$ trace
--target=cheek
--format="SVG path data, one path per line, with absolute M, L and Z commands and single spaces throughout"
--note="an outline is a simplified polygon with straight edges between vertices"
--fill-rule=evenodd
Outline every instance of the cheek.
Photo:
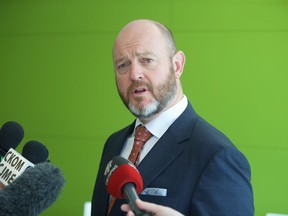
M 116 78 L 116 83 L 117 87 L 120 92 L 126 91 L 126 90 L 129 86 L 129 84 L 127 80 L 123 77 L 119 78 Z
M 167 77 L 171 76 L 170 75 L 170 71 L 162 70 L 158 70 L 157 73 L 151 74 L 151 77 L 147 78 L 149 79 L 149 83 L 154 87 L 155 87 L 165 84 L 166 81 L 167 83 Z

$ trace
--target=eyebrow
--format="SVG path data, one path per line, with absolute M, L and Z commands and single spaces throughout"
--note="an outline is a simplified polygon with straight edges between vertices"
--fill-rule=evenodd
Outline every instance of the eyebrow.
M 146 56 L 150 56 L 149 55 L 155 58 L 156 58 L 156 55 L 151 52 L 147 51 L 143 51 L 145 52 L 139 52 L 134 55 L 137 57 Z M 114 61 L 115 66 L 116 65 L 119 64 L 119 63 L 124 61 L 128 58 L 125 56 L 124 56 Z
M 145 52 L 137 53 L 136 54 L 137 57 L 142 56 L 146 56 L 150 55 L 156 58 L 156 57 L 153 53 L 148 51 L 143 51 Z
M 114 65 L 118 65 L 119 63 L 124 61 L 126 58 L 127 57 L 122 57 L 114 61 Z

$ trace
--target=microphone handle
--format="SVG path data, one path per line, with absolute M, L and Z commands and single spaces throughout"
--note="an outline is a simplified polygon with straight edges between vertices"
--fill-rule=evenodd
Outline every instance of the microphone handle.
M 132 183 L 128 183 L 124 185 L 122 189 L 124 195 L 126 199 L 129 203 L 128 203 L 132 210 L 135 215 L 136 216 L 152 216 L 152 214 L 150 213 L 145 212 L 141 210 L 137 207 L 135 203 L 136 199 L 140 199 L 139 198 L 135 189 L 135 185 Z

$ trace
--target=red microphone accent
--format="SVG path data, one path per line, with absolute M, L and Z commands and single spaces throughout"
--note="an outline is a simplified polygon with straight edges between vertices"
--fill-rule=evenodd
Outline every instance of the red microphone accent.
M 141 193 L 143 189 L 143 183 L 142 178 L 137 169 L 134 167 L 128 164 L 121 164 L 112 174 L 107 184 L 107 192 L 113 196 L 119 199 L 125 199 L 122 189 L 123 186 L 128 183 L 134 183 L 137 194 Z

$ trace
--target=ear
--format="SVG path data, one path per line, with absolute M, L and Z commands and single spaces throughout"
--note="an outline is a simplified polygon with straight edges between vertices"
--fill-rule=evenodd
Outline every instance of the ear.
M 185 61 L 186 61 L 185 54 L 181 51 L 177 51 L 174 55 L 172 59 L 174 72 L 175 72 L 175 75 L 177 79 L 181 79 L 180 78 L 184 69 Z

